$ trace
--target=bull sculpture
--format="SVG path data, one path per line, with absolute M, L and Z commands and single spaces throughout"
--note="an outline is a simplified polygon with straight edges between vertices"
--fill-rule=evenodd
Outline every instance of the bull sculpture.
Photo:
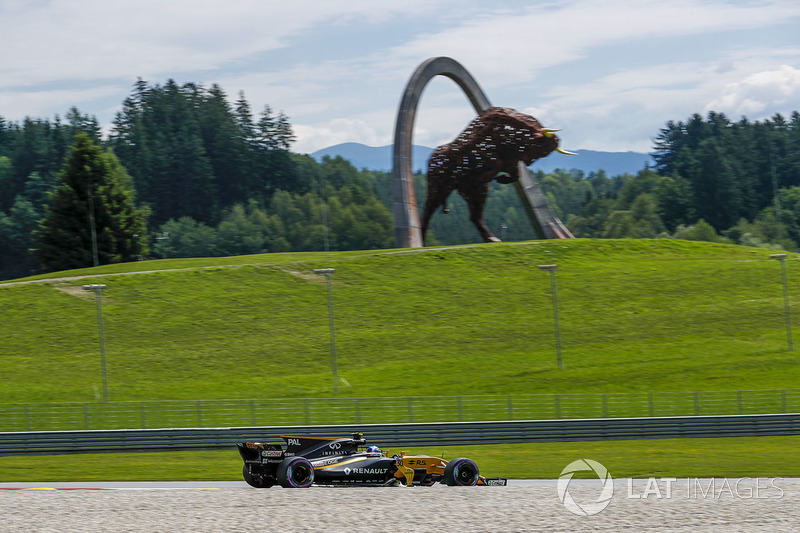
M 491 182 L 496 179 L 500 183 L 512 183 L 519 180 L 517 162 L 522 161 L 527 166 L 555 151 L 566 154 L 575 155 L 558 147 L 559 140 L 552 129 L 545 128 L 533 117 L 510 108 L 491 107 L 481 112 L 453 142 L 437 147 L 429 159 L 427 177 L 427 196 L 422 214 L 421 227 L 423 242 L 432 215 L 441 206 L 445 214 L 449 212 L 446 206 L 447 198 L 455 190 L 462 196 L 468 205 L 471 221 L 476 227 L 485 242 L 500 242 L 483 222 L 483 213 Z

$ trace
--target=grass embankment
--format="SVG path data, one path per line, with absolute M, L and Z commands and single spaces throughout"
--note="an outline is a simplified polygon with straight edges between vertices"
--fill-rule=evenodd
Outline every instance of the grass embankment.
M 351 386 L 341 384 L 340 396 L 393 396 L 491 393 L 675 391 L 793 388 L 799 383 L 800 367 L 796 353 L 787 351 L 779 264 L 760 249 L 668 240 L 646 241 L 571 240 L 413 251 L 266 255 L 224 259 L 233 267 L 220 266 L 223 259 L 158 261 L 133 264 L 130 268 L 172 268 L 165 271 L 0 287 L 2 355 L 4 378 L 0 384 L 1 402 L 94 401 L 100 381 L 95 296 L 79 289 L 83 283 L 107 283 L 103 304 L 110 400 L 303 397 L 332 395 L 326 287 L 313 268 L 335 266 L 333 290 L 339 375 Z M 556 368 L 550 278 L 535 265 L 556 262 L 564 371 Z M 789 264 L 789 294 L 800 294 L 800 279 Z M 118 272 L 120 264 L 98 269 Z
M 575 240 L 399 251 L 264 255 L 233 258 L 153 261 L 48 275 L 52 278 L 84 274 L 87 278 L 0 287 L 3 379 L 0 383 L 0 402 L 96 401 L 100 383 L 95 296 L 79 289 L 83 283 L 107 283 L 103 303 L 110 400 L 307 397 L 333 396 L 325 279 L 313 273 L 313 268 L 336 267 L 333 290 L 339 375 L 347 380 L 340 385 L 340 396 L 380 396 L 554 393 L 594 393 L 795 388 L 800 374 L 797 352 L 787 352 L 780 267 L 763 249 L 669 240 Z M 550 277 L 535 265 L 556 263 L 564 370 L 556 367 Z M 800 295 L 800 279 L 789 261 L 789 295 Z M 769 462 L 779 447 L 761 450 L 762 443 L 749 447 Z M 608 444 L 630 449 L 654 442 Z M 24 458 L 4 458 L 3 471 Z M 708 453 L 697 453 L 699 464 L 711 464 Z M 532 445 L 568 449 L 576 444 Z M 121 456 L 107 455 L 107 464 L 117 463 Z M 80 456 L 56 460 L 81 461 Z M 710 439 L 710 448 L 723 442 Z M 648 470 L 648 462 L 634 468 Z

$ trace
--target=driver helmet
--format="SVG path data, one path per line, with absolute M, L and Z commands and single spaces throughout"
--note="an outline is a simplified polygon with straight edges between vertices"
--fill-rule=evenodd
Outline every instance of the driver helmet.
M 374 445 L 371 445 L 367 447 L 366 450 L 368 453 L 380 453 L 380 451 L 381 451 L 379 447 Z

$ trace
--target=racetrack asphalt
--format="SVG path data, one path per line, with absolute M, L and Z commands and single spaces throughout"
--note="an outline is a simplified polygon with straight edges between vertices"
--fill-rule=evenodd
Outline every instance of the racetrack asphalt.
M 109 489 L 122 490 L 158 490 L 215 489 L 252 489 L 243 481 L 179 481 L 175 482 L 161 481 L 127 482 L 106 482 L 93 481 L 89 482 L 0 482 L 0 490 L 32 490 L 36 489 L 43 490 L 76 490 L 80 489 L 93 490 L 105 490 Z M 539 485 L 556 487 L 557 480 L 509 480 L 509 485 Z
M 651 480 L 614 480 L 614 494 L 606 508 L 591 516 L 580 516 L 570 511 L 560 499 L 557 480 L 514 480 L 506 487 L 315 487 L 306 490 L 254 489 L 241 482 L 157 482 L 1 483 L 0 489 L 28 489 L 0 491 L 0 531 L 283 531 L 337 531 L 360 532 L 391 531 L 466 531 L 470 530 L 527 531 L 713 531 L 800 531 L 800 479 L 680 479 L 673 481 L 658 479 Z M 601 480 L 571 480 L 567 486 L 567 498 L 591 510 L 601 492 Z

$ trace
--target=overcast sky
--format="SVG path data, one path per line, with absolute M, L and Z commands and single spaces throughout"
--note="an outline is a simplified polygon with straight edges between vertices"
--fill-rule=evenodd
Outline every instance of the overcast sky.
M 651 152 L 653 138 L 668 120 L 684 120 L 694 113 L 724 112 L 732 119 L 760 119 L 800 109 L 800 1 L 796 0 L 391 0 L 0 0 L 0 116 L 15 122 L 27 116 L 50 119 L 74 106 L 108 126 L 138 77 L 157 85 L 171 78 L 178 82 L 219 83 L 233 101 L 242 89 L 255 112 L 267 105 L 288 115 L 298 139 L 292 151 L 306 153 L 349 140 L 375 146 L 391 144 L 397 108 L 408 78 L 421 62 L 435 56 L 451 56 L 473 74 L 494 105 L 510 107 L 535 115 L 546 126 L 560 128 L 563 148 Z M 421 100 L 414 136 L 414 143 L 433 146 L 452 140 L 475 115 L 467 99 L 450 79 L 439 76 L 429 84 Z

